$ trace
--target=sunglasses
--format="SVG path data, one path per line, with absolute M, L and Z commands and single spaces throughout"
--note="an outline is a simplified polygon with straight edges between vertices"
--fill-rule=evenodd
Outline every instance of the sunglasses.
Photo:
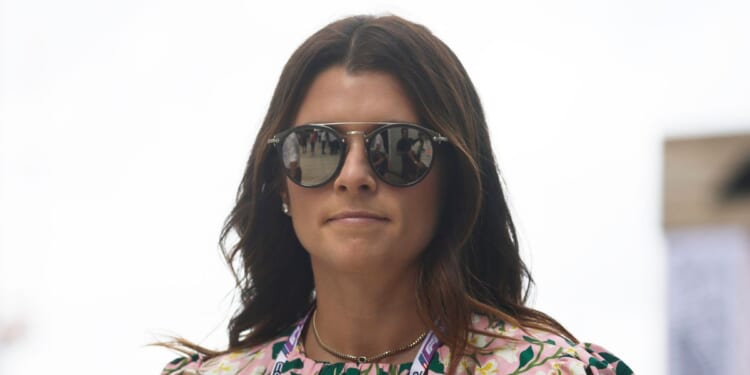
M 309 188 L 325 185 L 338 175 L 343 165 L 347 152 L 347 136 L 363 135 L 369 164 L 376 175 L 387 184 L 399 187 L 407 187 L 418 183 L 428 174 L 433 164 L 436 146 L 448 142 L 447 138 L 434 131 L 415 124 L 383 122 L 346 122 L 344 123 L 314 123 L 293 127 L 270 138 L 267 144 L 272 144 L 278 151 L 287 176 L 297 185 Z M 344 125 L 361 125 L 378 126 L 371 131 L 347 131 L 342 134 L 334 128 Z

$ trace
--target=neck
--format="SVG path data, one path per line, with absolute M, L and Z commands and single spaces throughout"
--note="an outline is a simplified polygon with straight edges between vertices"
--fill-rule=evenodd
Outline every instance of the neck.
M 415 297 L 416 272 L 390 277 L 381 274 L 369 279 L 364 277 L 331 273 L 314 272 L 315 277 L 317 301 L 316 303 L 317 327 L 321 340 L 328 346 L 338 352 L 358 356 L 371 356 L 402 347 L 412 342 L 428 329 L 419 316 Z M 304 343 L 308 356 L 313 359 L 340 363 L 343 360 L 329 353 L 317 343 L 309 323 Z M 401 363 L 410 361 L 420 346 L 416 347 L 398 354 L 383 359 L 377 362 Z

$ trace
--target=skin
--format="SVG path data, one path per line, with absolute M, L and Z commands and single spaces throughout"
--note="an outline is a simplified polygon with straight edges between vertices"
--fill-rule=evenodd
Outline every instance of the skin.
M 406 188 L 392 187 L 379 179 L 367 161 L 365 144 L 361 135 L 348 135 L 348 151 L 340 174 L 327 184 L 318 188 L 303 188 L 288 180 L 281 199 L 289 205 L 295 231 L 302 244 L 310 254 L 317 295 L 317 327 L 324 342 L 338 351 L 358 355 L 372 355 L 410 343 L 426 329 L 417 314 L 414 295 L 419 256 L 425 249 L 434 235 L 440 210 L 440 195 L 441 168 L 438 160 L 427 177 L 418 184 Z M 295 120 L 295 125 L 317 122 L 393 121 L 418 123 L 418 115 L 396 78 L 379 72 L 348 73 L 342 66 L 335 66 L 319 74 L 308 91 Z M 316 360 L 341 361 L 321 349 L 312 334 L 306 334 L 302 341 L 308 356 Z M 381 361 L 398 363 L 412 361 L 415 349 Z M 342 133 L 352 130 L 371 131 L 373 126 L 347 125 L 336 129 Z

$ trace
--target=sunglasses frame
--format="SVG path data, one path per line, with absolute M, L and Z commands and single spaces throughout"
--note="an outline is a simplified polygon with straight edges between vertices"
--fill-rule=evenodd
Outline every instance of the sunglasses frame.
M 376 135 L 395 127 L 410 128 L 427 134 L 436 146 L 448 142 L 448 138 L 433 130 L 429 129 L 417 124 L 401 122 L 333 122 L 331 123 L 309 123 L 292 127 L 271 137 L 267 142 L 275 148 L 278 152 L 279 157 L 283 162 L 283 147 L 281 147 L 288 136 L 293 132 L 302 129 L 319 129 L 325 131 L 330 131 L 336 136 L 342 147 L 337 166 L 330 176 L 320 183 L 308 186 L 296 181 L 290 174 L 290 171 L 285 167 L 283 167 L 288 178 L 297 185 L 306 188 L 316 188 L 327 184 L 338 176 L 345 161 L 348 150 L 347 136 L 358 135 L 362 135 L 365 143 L 368 163 L 373 172 L 379 180 L 391 186 L 398 187 L 407 187 L 412 186 L 418 183 L 429 174 L 434 163 L 430 163 L 427 170 L 414 181 L 407 184 L 395 184 L 388 181 L 378 173 L 373 164 L 373 160 L 371 156 L 370 140 L 374 138 Z M 347 131 L 342 134 L 334 127 L 344 125 L 353 125 L 358 126 L 363 125 L 378 126 L 369 132 L 354 130 Z

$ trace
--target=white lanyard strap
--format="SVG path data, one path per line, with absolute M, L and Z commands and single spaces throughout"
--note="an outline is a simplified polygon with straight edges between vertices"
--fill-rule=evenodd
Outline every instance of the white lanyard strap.
M 440 345 L 440 341 L 434 333 L 430 331 L 423 342 L 417 355 L 413 360 L 409 375 L 425 375 L 427 371 L 430 362 L 436 353 L 437 349 Z

